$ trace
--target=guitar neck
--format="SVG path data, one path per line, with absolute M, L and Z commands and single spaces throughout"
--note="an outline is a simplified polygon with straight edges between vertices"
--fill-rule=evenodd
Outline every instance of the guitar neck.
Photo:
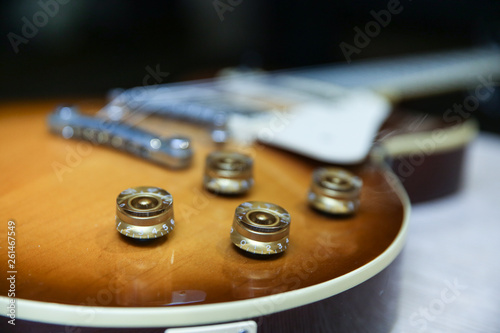
M 347 88 L 360 89 L 369 89 L 384 95 L 394 102 L 404 99 L 436 94 L 472 87 L 491 81 L 492 77 L 500 74 L 500 50 L 496 48 L 478 48 L 473 49 L 394 58 L 375 60 L 361 61 L 357 63 L 322 66 L 292 71 L 293 74 L 303 77 L 327 82 Z

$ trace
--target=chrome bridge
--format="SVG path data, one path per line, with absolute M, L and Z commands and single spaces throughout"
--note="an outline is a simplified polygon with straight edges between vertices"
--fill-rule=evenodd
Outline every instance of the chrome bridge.
M 106 119 L 88 116 L 81 114 L 76 107 L 68 106 L 61 106 L 48 116 L 48 123 L 50 131 L 67 139 L 82 139 L 96 144 L 109 146 L 132 154 L 170 168 L 182 168 L 186 167 L 190 164 L 193 153 L 190 140 L 188 138 L 180 136 L 174 136 L 166 138 L 162 138 L 154 134 L 122 122 L 112 121 Z

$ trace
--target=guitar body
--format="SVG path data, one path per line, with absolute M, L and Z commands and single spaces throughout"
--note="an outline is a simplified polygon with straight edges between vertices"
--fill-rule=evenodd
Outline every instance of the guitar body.
M 328 298 L 287 310 L 251 318 L 244 318 L 243 324 L 249 321 L 254 322 L 258 332 L 389 332 L 397 317 L 397 312 L 399 288 L 399 268 L 400 256 L 385 269 L 368 280 L 345 291 Z M 0 325 L 1 332 L 48 333 L 76 332 L 83 333 L 106 333 L 125 332 L 162 333 L 168 328 L 172 328 L 165 324 L 161 327 L 151 328 L 137 328 L 83 327 L 70 323 L 65 325 L 23 320 L 16 320 L 16 327 L 7 324 L 4 319 Z M 275 306 L 273 302 L 259 301 L 254 304 L 263 314 L 272 311 Z M 135 326 L 139 323 L 146 325 L 141 313 L 132 316 L 135 321 Z M 93 309 L 80 308 L 78 313 L 90 317 Z M 195 323 L 197 318 L 194 314 L 191 319 Z M 51 313 L 55 316 L 58 312 L 54 309 Z M 163 313 L 168 313 L 169 309 L 163 309 Z M 230 332 L 239 333 L 238 329 Z M 218 326 L 215 324 L 210 324 L 206 326 Z M 117 326 L 117 322 L 109 321 Z M 283 302 L 278 299 L 277 304 Z M 58 317 L 63 316 L 59 313 Z
M 475 120 L 465 120 L 454 122 L 447 122 L 441 117 L 433 116 L 400 108 L 395 109 L 380 130 L 381 142 L 391 159 L 390 164 L 393 171 L 398 177 L 407 192 L 412 203 L 416 203 L 436 199 L 450 195 L 459 190 L 462 183 L 467 147 L 477 134 L 478 126 Z
M 386 155 L 375 149 L 365 161 L 346 168 L 363 181 L 358 213 L 342 218 L 325 215 L 311 209 L 306 201 L 313 170 L 320 166 L 318 162 L 265 145 L 215 144 L 206 129 L 175 121 L 143 116 L 133 119 L 135 125 L 157 136 L 146 136 L 136 128 L 130 151 L 141 155 L 141 148 L 165 147 L 157 137 L 181 134 L 190 137 L 195 152 L 189 169 L 171 170 L 112 149 L 49 134 L 46 121 L 56 103 L 5 103 L 0 110 L 1 145 L 4 158 L 1 162 L 0 227 L 1 248 L 0 260 L 5 277 L 0 280 L 0 306 L 7 310 L 0 324 L 1 332 L 166 332 L 170 333 L 339 332 L 389 332 L 397 311 L 397 263 L 408 229 L 409 201 L 401 182 L 416 202 L 453 193 L 459 186 L 465 147 L 477 131 L 473 122 L 446 123 L 452 118 L 434 119 L 393 112 L 378 134 Z M 338 108 L 347 92 L 367 89 L 387 97 L 393 105 L 405 98 L 461 89 L 478 87 L 477 78 L 498 73 L 498 50 L 476 49 L 443 55 L 347 65 L 302 69 L 276 75 L 271 74 L 267 85 L 248 85 L 252 80 L 235 81 L 237 86 L 203 82 L 132 89 L 115 98 L 102 115 L 123 120 L 123 111 L 137 116 L 143 111 L 163 112 L 167 117 L 192 121 L 219 128 L 218 112 L 229 106 L 231 116 L 248 108 L 233 108 L 241 103 L 266 110 L 286 110 L 307 100 L 318 107 L 315 112 L 346 111 L 343 120 L 323 121 L 327 132 L 315 131 L 317 141 L 306 141 L 311 135 L 299 137 L 294 133 L 284 141 L 273 142 L 273 132 L 266 143 L 325 161 L 340 161 L 320 154 L 332 148 L 344 148 L 345 134 L 355 142 L 361 134 L 368 134 L 369 144 L 378 127 L 369 132 L 357 132 L 362 120 L 366 120 L 368 102 L 360 108 Z M 172 194 L 176 228 L 164 238 L 140 241 L 121 235 L 115 227 L 116 198 L 123 190 L 139 186 L 162 187 Z M 236 207 L 246 201 L 264 201 L 279 205 L 291 214 L 289 242 L 285 253 L 267 257 L 251 256 L 231 243 L 230 232 Z M 206 155 L 216 150 L 232 150 L 253 157 L 255 186 L 242 196 L 216 196 L 202 187 Z M 52 131 L 73 138 L 74 128 L 59 128 L 71 115 L 58 114 L 51 125 Z M 303 124 L 311 119 L 310 108 L 293 110 L 295 116 L 306 110 L 296 125 L 301 129 L 322 128 Z M 104 137 L 119 137 L 124 127 L 110 126 Z M 172 154 L 165 161 L 181 167 L 186 160 Z M 251 118 L 246 118 L 232 134 L 243 134 Z M 104 103 L 83 108 L 94 116 Z M 384 115 L 391 105 L 383 102 L 377 115 Z M 346 164 L 360 162 L 360 158 L 339 160 Z M 384 165 L 389 155 L 393 172 Z M 100 120 L 87 117 L 86 126 Z M 341 125 L 333 134 L 329 124 Z M 376 124 L 386 118 L 375 116 Z
M 4 104 L 0 113 L 1 144 L 4 155 L 2 161 L 0 213 L 0 237 L 7 240 L 8 220 L 15 221 L 15 272 L 16 326 L 8 324 L 8 316 L 0 324 L 1 331 L 38 332 L 132 331 L 162 332 L 167 328 L 198 326 L 253 320 L 259 332 L 389 331 L 394 314 L 396 285 L 395 264 L 391 265 L 402 249 L 407 228 L 409 210 L 407 198 L 398 180 L 384 165 L 372 160 L 347 168 L 363 180 L 358 214 L 344 218 L 336 218 L 313 211 L 306 202 L 312 172 L 319 163 L 284 151 L 257 144 L 250 146 L 229 145 L 222 148 L 241 152 L 253 157 L 255 186 L 244 196 L 220 197 L 206 191 L 202 185 L 205 156 L 219 148 L 209 140 L 208 133 L 190 125 L 175 123 L 150 117 L 138 125 L 158 134 L 171 134 L 178 131 L 191 137 L 195 153 L 191 167 L 181 170 L 169 170 L 124 153 L 77 140 L 65 140 L 48 132 L 45 121 L 55 103 L 42 103 Z M 267 201 L 283 206 L 291 215 L 290 244 L 285 254 L 262 259 L 245 254 L 231 243 L 229 236 L 235 208 L 241 203 L 253 200 Z M 124 189 L 141 185 L 161 187 L 172 193 L 176 227 L 168 236 L 149 241 L 134 240 L 119 234 L 115 227 L 115 198 Z M 9 282 L 5 278 L 0 281 L 0 302 L 4 309 L 9 303 Z M 0 255 L 3 272 L 9 272 L 7 246 L 3 246 Z M 90 114 L 98 109 L 89 108 Z

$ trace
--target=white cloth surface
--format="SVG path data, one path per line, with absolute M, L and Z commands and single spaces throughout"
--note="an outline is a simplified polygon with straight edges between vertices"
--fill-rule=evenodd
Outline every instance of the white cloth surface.
M 409 332 L 500 332 L 500 136 L 482 134 L 470 145 L 468 153 L 463 188 L 458 194 L 442 199 L 413 206 L 407 243 L 403 253 L 400 282 L 401 286 L 397 320 L 392 333 Z

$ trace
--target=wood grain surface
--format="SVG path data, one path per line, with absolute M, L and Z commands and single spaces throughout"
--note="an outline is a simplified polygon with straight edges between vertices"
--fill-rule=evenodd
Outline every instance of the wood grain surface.
M 384 171 L 368 162 L 351 168 L 364 182 L 359 213 L 350 218 L 338 219 L 317 213 L 308 207 L 306 198 L 312 172 L 319 164 L 289 153 L 260 145 L 223 147 L 246 153 L 254 158 L 255 187 L 246 195 L 238 197 L 218 197 L 203 190 L 202 181 L 205 155 L 219 147 L 212 144 L 206 130 L 155 118 L 143 119 L 138 125 L 160 134 L 184 133 L 192 137 L 195 153 L 192 165 L 185 170 L 169 170 L 125 153 L 81 141 L 66 140 L 48 132 L 45 116 L 57 105 L 53 101 L 3 104 L 0 108 L 0 146 L 2 152 L 0 182 L 2 189 L 0 196 L 0 260 L 3 273 L 7 271 L 7 222 L 12 218 L 16 223 L 16 297 L 30 300 L 94 306 L 156 306 L 223 302 L 269 295 L 322 283 L 347 273 L 367 263 L 382 253 L 396 237 L 404 219 L 404 207 Z M 284 207 L 291 214 L 290 247 L 283 255 L 263 260 L 245 256 L 231 244 L 229 236 L 234 210 L 240 203 L 251 200 L 269 201 Z M 122 190 L 141 185 L 162 187 L 173 195 L 176 228 L 169 236 L 152 241 L 135 241 L 120 235 L 115 228 L 115 199 Z M 84 109 L 91 113 L 97 111 L 103 102 L 86 101 Z M 0 295 L 6 296 L 8 288 L 6 278 L 0 281 Z

